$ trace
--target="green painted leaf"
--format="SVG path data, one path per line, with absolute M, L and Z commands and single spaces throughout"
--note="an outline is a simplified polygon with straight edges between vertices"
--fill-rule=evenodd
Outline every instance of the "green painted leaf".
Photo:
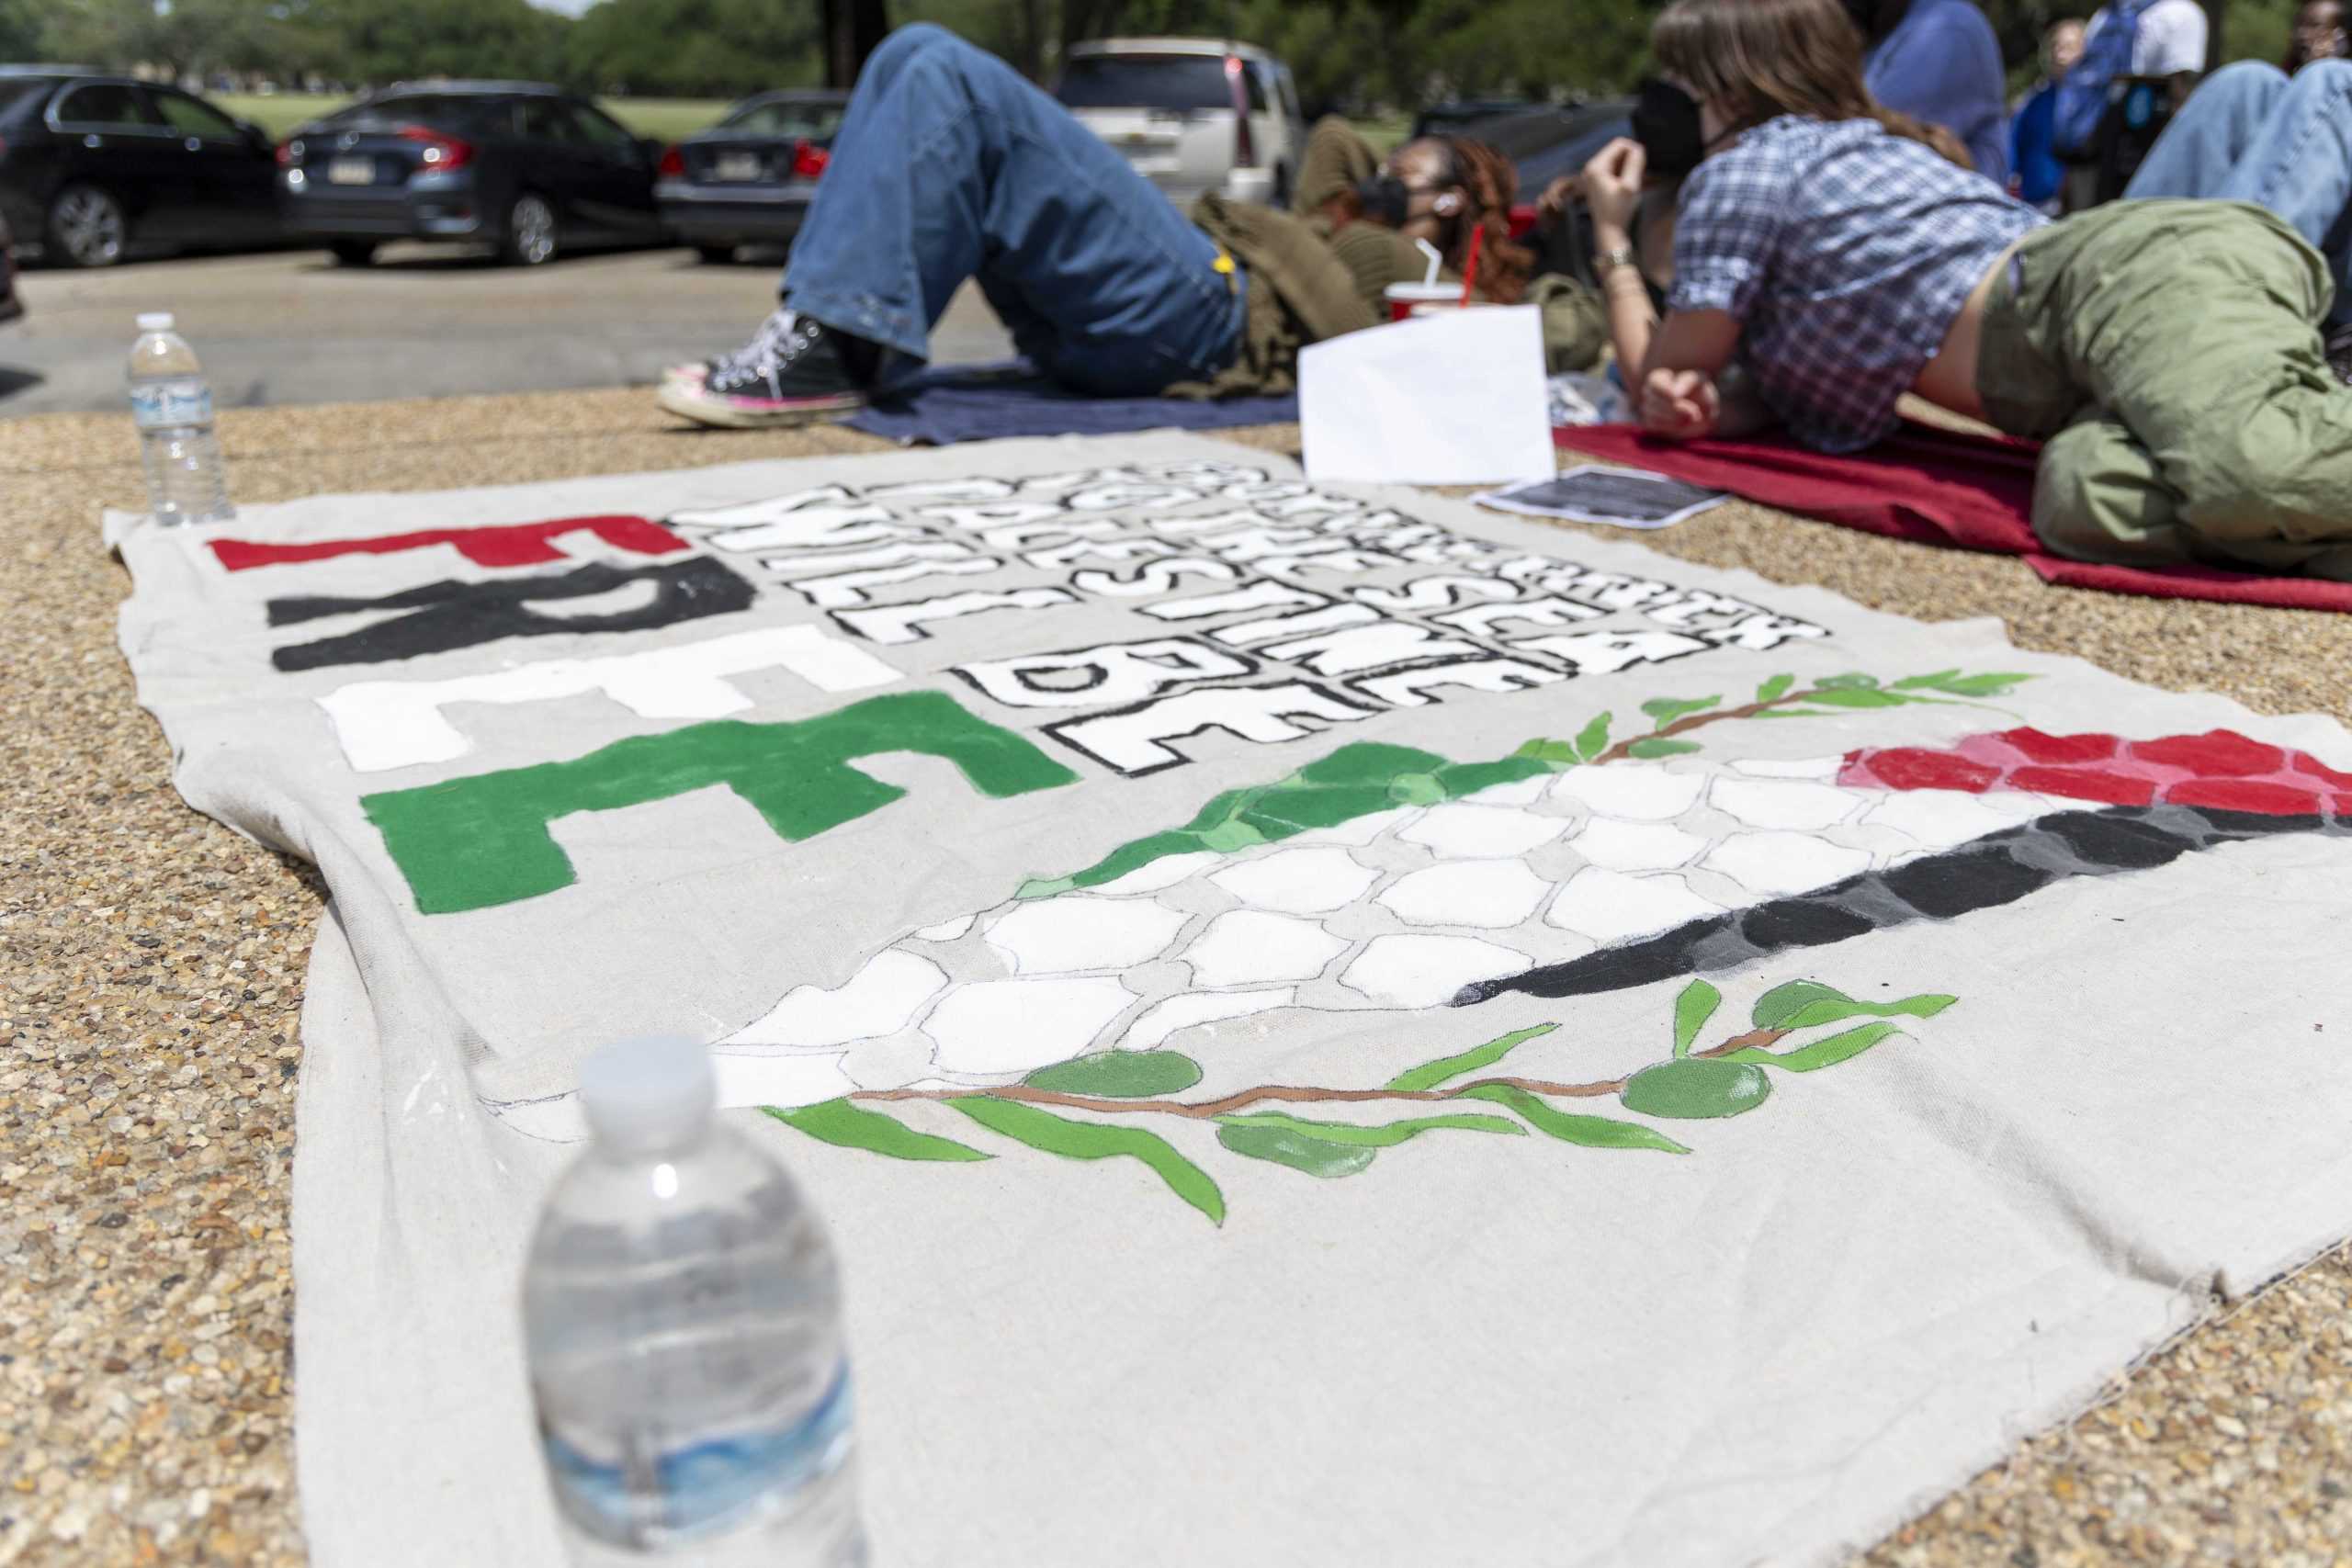
M 1787 1027 L 1786 1021 L 1807 1006 L 1822 1001 L 1848 1002 L 1851 1000 L 1842 992 L 1823 983 L 1808 979 L 1800 979 L 1783 983 L 1770 989 L 1758 998 L 1751 1010 L 1751 1022 L 1758 1029 L 1777 1029 Z
M 2028 673 L 1989 672 L 1943 682 L 1937 689 L 1960 696 L 1983 697 L 2005 694 L 2017 685 L 2034 677 Z
M 904 1160 L 956 1162 L 984 1160 L 994 1157 L 964 1144 L 912 1130 L 889 1116 L 860 1108 L 843 1097 L 814 1105 L 789 1109 L 772 1106 L 762 1108 L 767 1115 L 831 1145 L 864 1150 Z
M 1562 1111 L 1535 1094 L 1513 1085 L 1486 1084 L 1465 1090 L 1465 1098 L 1476 1098 L 1508 1106 L 1536 1130 L 1556 1139 L 1581 1146 L 1600 1148 L 1639 1149 L 1687 1155 L 1688 1147 L 1645 1125 L 1606 1117 Z
M 1794 685 L 1794 676 L 1787 672 L 1774 676 L 1760 684 L 1756 691 L 1756 699 L 1760 702 L 1775 701 L 1786 694 Z
M 1646 760 L 1700 751 L 1702 748 L 1697 743 L 1682 739 L 1650 737 L 1634 741 L 1628 748 L 1628 756 L 1634 759 Z
M 1347 1178 L 1364 1170 L 1377 1156 L 1377 1148 L 1345 1145 L 1301 1134 L 1281 1126 L 1229 1124 L 1221 1126 L 1217 1135 L 1219 1144 L 1235 1154 L 1279 1164 L 1323 1179 Z
M 1109 1098 L 1144 1098 L 1176 1093 L 1198 1084 L 1204 1074 L 1195 1061 L 1177 1051 L 1113 1051 L 1083 1055 L 1037 1070 L 1023 1080 L 1027 1086 L 1057 1092 Z
M 1890 1018 L 1896 1017 L 1930 1018 L 1956 1003 L 1957 997 L 1945 994 L 1926 994 L 1886 1003 L 1864 1002 L 1833 995 L 1805 1002 L 1773 1027 L 1793 1032 L 1859 1017 Z
M 1373 1125 L 1322 1122 L 1275 1111 L 1226 1115 L 1216 1118 L 1221 1126 L 1279 1127 L 1299 1135 L 1343 1145 L 1378 1148 L 1395 1146 L 1429 1131 L 1457 1130 L 1524 1136 L 1521 1127 L 1504 1118 L 1476 1113 L 1451 1113 Z
M 1719 990 L 1704 979 L 1694 979 L 1677 996 L 1674 1012 L 1674 1056 L 1686 1057 L 1700 1031 L 1719 1007 L 1722 998 Z
M 1888 690 L 1940 689 L 1945 682 L 1962 677 L 1962 671 L 1956 669 L 1950 669 L 1927 674 L 1908 677 L 1888 683 Z
M 1903 705 L 1911 699 L 1905 695 L 1875 690 L 1850 688 L 1834 688 L 1815 691 L 1807 700 L 1824 706 L 1851 709 L 1878 709 Z
M 1705 710 L 1719 705 L 1722 700 L 1720 695 L 1684 700 L 1659 697 L 1641 704 L 1643 712 L 1652 717 L 1657 726 L 1662 728 L 1682 716 Z
M 1819 708 L 1776 708 L 1766 710 L 1754 716 L 1760 718 L 1773 719 L 1783 718 L 1808 718 L 1832 716 Z
M 1881 684 L 1876 678 L 1867 674 L 1856 672 L 1823 678 L 1815 682 L 1816 688 L 1823 690 L 1860 689 L 1875 689 Z
M 1589 761 L 1607 749 L 1612 720 L 1611 713 L 1604 711 L 1594 717 L 1579 733 L 1574 742 L 1579 761 Z
M 1893 1035 L 1903 1032 L 1899 1024 L 1872 1023 L 1840 1032 L 1798 1049 L 1776 1054 L 1750 1047 L 1715 1059 L 1734 1063 L 1767 1065 L 1793 1072 L 1808 1072 L 1830 1066 L 1859 1055 Z
M 1509 1032 L 1466 1052 L 1428 1062 L 1399 1075 L 1385 1086 L 1387 1089 L 1404 1092 L 1418 1092 L 1433 1089 L 1455 1077 L 1497 1065 L 1519 1044 L 1552 1032 L 1559 1027 L 1555 1023 L 1544 1023 Z
M 1531 739 L 1521 746 L 1512 755 L 1551 764 L 1573 765 L 1581 760 L 1576 746 L 1571 742 L 1544 739 Z
M 1058 1117 L 1029 1105 L 986 1096 L 950 1099 L 946 1103 L 983 1126 L 1042 1152 L 1081 1160 L 1130 1156 L 1152 1170 L 1177 1196 L 1221 1226 L 1226 1212 L 1222 1192 L 1207 1174 L 1157 1134 L 1137 1128 L 1109 1125 Z
M 1664 1061 L 1640 1070 L 1628 1079 L 1620 1098 L 1626 1108 L 1640 1113 L 1671 1119 L 1721 1119 L 1742 1114 L 1760 1105 L 1771 1091 L 1769 1077 L 1754 1064 L 1720 1058 L 1687 1058 Z

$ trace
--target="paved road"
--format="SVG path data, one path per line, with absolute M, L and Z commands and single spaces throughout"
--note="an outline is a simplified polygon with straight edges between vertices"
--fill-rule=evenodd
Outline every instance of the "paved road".
M 27 320 L 0 333 L 0 415 L 121 408 L 121 370 L 140 310 L 171 310 L 202 357 L 221 406 L 261 406 L 470 393 L 494 393 L 651 383 L 665 365 L 737 346 L 773 305 L 777 267 L 774 260 L 707 266 L 682 249 L 567 258 L 539 269 L 512 269 L 424 246 L 394 246 L 368 269 L 342 268 L 314 252 L 141 263 L 96 273 L 34 269 L 21 278 Z M 944 363 L 1003 358 L 1010 342 L 974 289 L 966 288 L 933 334 L 934 360 Z

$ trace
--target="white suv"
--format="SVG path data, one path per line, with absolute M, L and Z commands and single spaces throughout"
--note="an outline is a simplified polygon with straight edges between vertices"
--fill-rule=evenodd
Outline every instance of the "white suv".
M 1208 39 L 1112 39 L 1073 46 L 1054 93 L 1062 104 L 1183 209 L 1206 191 L 1218 190 L 1229 199 L 1287 206 L 1306 135 L 1290 69 L 1257 48 Z

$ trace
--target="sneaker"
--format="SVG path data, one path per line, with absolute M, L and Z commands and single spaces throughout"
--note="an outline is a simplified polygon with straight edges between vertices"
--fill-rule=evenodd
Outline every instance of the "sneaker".
M 703 383 L 714 371 L 739 369 L 775 355 L 796 325 L 798 317 L 790 309 L 780 307 L 763 321 L 747 344 L 714 358 L 666 367 L 662 374 L 664 382 Z
M 664 383 L 658 397 L 662 408 L 695 423 L 730 428 L 786 427 L 817 422 L 860 410 L 867 401 L 861 378 L 851 370 L 840 336 L 812 319 L 793 319 L 778 339 L 763 352 L 753 353 L 761 341 L 715 365 L 700 381 L 674 380 Z
M 2329 365 L 2340 383 L 2352 387 L 2352 322 L 2338 326 L 2327 333 L 2324 343 L 2325 355 Z

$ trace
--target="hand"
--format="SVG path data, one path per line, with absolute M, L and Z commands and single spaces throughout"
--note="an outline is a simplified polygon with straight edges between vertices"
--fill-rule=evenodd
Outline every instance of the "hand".
M 1546 229 L 1554 227 L 1561 220 L 1570 201 L 1583 199 L 1583 182 L 1581 174 L 1570 174 L 1555 177 L 1539 197 L 1536 207 L 1538 225 Z
M 1585 199 L 1597 229 L 1627 232 L 1640 199 L 1647 158 L 1641 144 L 1626 137 L 1611 141 L 1587 164 L 1582 175 Z
M 1713 433 L 1721 412 L 1720 394 L 1713 378 L 1698 370 L 1671 370 L 1663 368 L 1651 371 L 1645 378 L 1640 400 L 1640 423 L 1645 431 L 1675 440 L 1700 439 Z

